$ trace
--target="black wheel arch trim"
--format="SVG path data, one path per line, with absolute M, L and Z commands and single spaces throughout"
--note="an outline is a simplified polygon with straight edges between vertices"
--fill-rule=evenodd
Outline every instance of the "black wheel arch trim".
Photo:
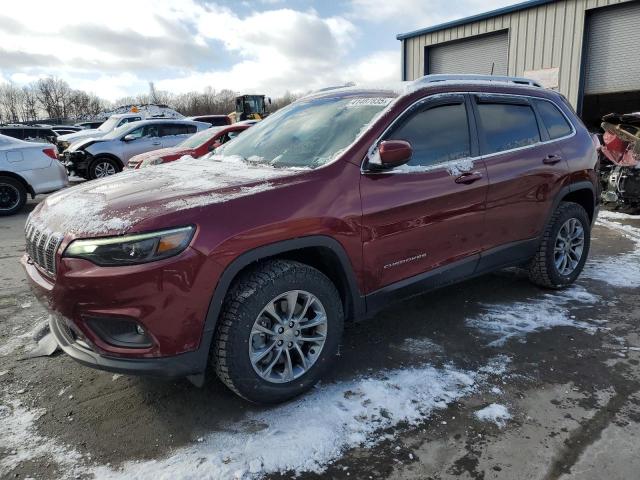
M 568 194 L 582 190 L 589 190 L 592 194 L 593 200 L 593 204 L 592 208 L 593 212 L 592 224 L 595 222 L 598 204 L 599 199 L 596 194 L 596 186 L 590 181 L 585 180 L 576 182 L 563 186 L 555 196 L 553 206 L 548 214 L 546 226 L 560 203 Z
M 35 192 L 31 185 L 21 176 L 15 172 L 7 171 L 0 171 L 0 177 L 4 176 L 7 177 L 12 178 L 20 182 L 24 187 L 27 192 L 33 198 L 36 196 Z

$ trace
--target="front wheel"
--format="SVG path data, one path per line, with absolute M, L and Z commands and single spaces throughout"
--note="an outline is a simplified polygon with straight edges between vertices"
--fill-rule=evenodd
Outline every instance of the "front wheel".
M 322 376 L 337 357 L 343 326 L 343 310 L 340 297 L 333 283 L 321 272 L 307 265 L 293 261 L 273 260 L 264 263 L 244 276 L 233 286 L 224 303 L 211 353 L 212 362 L 220 379 L 232 390 L 243 398 L 256 403 L 278 403 L 292 398 L 311 388 Z
M 102 178 L 113 175 L 121 171 L 120 165 L 116 161 L 109 158 L 98 157 L 90 164 L 89 169 L 89 179 L 93 179 Z
M 535 256 L 529 266 L 529 277 L 532 282 L 542 287 L 558 289 L 569 285 L 575 281 L 583 269 L 587 258 L 590 246 L 590 220 L 585 210 L 581 205 L 571 202 L 562 202 L 554 213 L 544 233 L 542 241 Z
M 0 216 L 6 216 L 14 214 L 21 210 L 27 200 L 27 193 L 23 184 L 15 178 L 4 176 L 0 176 Z

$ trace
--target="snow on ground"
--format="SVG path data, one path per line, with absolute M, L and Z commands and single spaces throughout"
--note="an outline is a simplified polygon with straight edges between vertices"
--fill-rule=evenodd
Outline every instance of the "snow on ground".
M 583 275 L 588 278 L 600 281 L 605 282 L 612 286 L 624 288 L 640 288 L 640 229 L 632 226 L 619 223 L 612 220 L 635 218 L 640 218 L 640 216 L 632 216 L 616 212 L 602 211 L 599 215 L 597 222 L 600 225 L 615 231 L 635 242 L 635 250 L 621 255 L 602 258 L 588 259 Z
M 48 321 L 47 317 L 40 317 L 35 322 L 34 326 L 28 331 L 20 334 L 16 334 L 0 344 L 0 357 L 6 356 L 30 344 L 34 345 L 42 337 L 42 333 L 46 328 Z
M 378 375 L 318 387 L 305 396 L 287 404 L 247 414 L 244 420 L 212 433 L 192 445 L 175 451 L 165 459 L 124 463 L 119 470 L 109 466 L 96 466 L 74 450 L 38 434 L 34 423 L 46 412 L 42 409 L 27 409 L 14 399 L 6 400 L 0 406 L 0 420 L 3 426 L 3 443 L 13 454 L 6 457 L 0 465 L 0 476 L 7 474 L 21 461 L 44 457 L 62 466 L 68 477 L 91 475 L 101 479 L 208 479 L 259 478 L 267 474 L 286 471 L 303 472 L 321 472 L 348 449 L 357 446 L 372 446 L 381 440 L 379 431 L 402 424 L 416 425 L 426 420 L 434 411 L 445 408 L 452 402 L 472 392 L 492 378 L 490 373 L 462 371 L 451 366 L 436 368 L 428 364 L 417 367 L 382 372 Z M 503 370 L 505 358 L 496 358 L 489 370 Z
M 532 298 L 519 302 L 488 304 L 481 305 L 484 311 L 476 317 L 467 320 L 466 324 L 495 339 L 490 342 L 488 346 L 502 346 L 509 340 L 513 338 L 521 340 L 528 334 L 545 330 L 560 326 L 569 326 L 584 329 L 588 331 L 595 331 L 596 327 L 592 324 L 579 321 L 570 313 L 570 303 L 587 304 L 596 304 L 600 298 L 588 292 L 581 286 L 575 285 L 567 289 L 554 293 L 545 294 L 540 298 Z
M 398 349 L 415 355 L 441 353 L 443 350 L 442 346 L 434 342 L 428 338 L 407 338 L 400 344 L 394 346 Z
M 202 442 L 176 452 L 167 459 L 127 463 L 120 472 L 103 466 L 94 471 L 96 477 L 101 479 L 118 478 L 152 479 L 171 478 L 209 478 L 213 479 L 250 478 L 269 473 L 287 471 L 301 472 L 305 471 L 322 472 L 329 463 L 340 457 L 346 449 L 360 445 L 372 446 L 380 439 L 376 434 L 379 430 L 395 426 L 402 422 L 414 425 L 424 421 L 435 410 L 444 408 L 453 401 L 469 393 L 476 387 L 475 374 L 450 367 L 439 369 L 427 366 L 390 371 L 382 377 L 372 377 L 320 387 L 300 400 L 250 415 L 246 418 L 245 425 L 265 425 L 260 431 L 233 428 L 212 434 Z
M 12 469 L 22 462 L 40 458 L 46 458 L 57 464 L 69 473 L 69 477 L 73 478 L 78 468 L 78 463 L 81 459 L 80 454 L 60 444 L 53 440 L 38 434 L 35 427 L 35 421 L 47 413 L 45 409 L 29 409 L 25 407 L 17 400 L 11 400 L 10 402 L 0 405 L 0 421 L 2 432 L 2 447 L 11 453 L 0 460 L 0 477 L 7 478 Z
M 491 422 L 495 423 L 498 427 L 503 428 L 506 426 L 506 422 L 512 418 L 507 408 L 503 405 L 493 403 L 486 407 L 474 413 L 479 420 L 484 421 Z

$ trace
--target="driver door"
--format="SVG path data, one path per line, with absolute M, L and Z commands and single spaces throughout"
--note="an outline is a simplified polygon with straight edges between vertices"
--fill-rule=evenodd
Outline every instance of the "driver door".
M 122 159 L 125 165 L 132 156 L 161 148 L 162 146 L 161 140 L 159 134 L 159 128 L 157 124 L 151 124 L 142 126 L 130 132 L 125 136 L 129 137 L 133 135 L 134 139 L 124 142 Z
M 451 283 L 447 279 L 469 275 L 475 270 L 485 234 L 484 227 L 488 182 L 484 162 L 479 158 L 475 124 L 469 121 L 471 106 L 464 94 L 444 94 L 425 99 L 415 104 L 395 122 L 381 140 L 406 140 L 412 145 L 413 155 L 408 164 L 388 171 L 368 171 L 365 164 L 361 178 L 361 190 L 364 230 L 364 256 L 368 293 L 379 291 L 387 293 L 432 276 L 436 283 Z

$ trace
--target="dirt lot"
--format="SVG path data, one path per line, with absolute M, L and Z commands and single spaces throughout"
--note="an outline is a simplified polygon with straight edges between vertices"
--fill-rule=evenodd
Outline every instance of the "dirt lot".
M 634 479 L 640 470 L 640 346 L 638 289 L 640 285 L 640 217 L 606 212 L 594 231 L 591 258 L 577 285 L 563 292 L 546 292 L 531 286 L 519 271 L 508 271 L 467 282 L 391 307 L 371 321 L 347 328 L 338 369 L 308 395 L 282 406 L 261 409 L 239 400 L 212 377 L 201 390 L 184 381 L 168 382 L 121 376 L 80 367 L 64 355 L 23 360 L 47 314 L 28 291 L 18 259 L 23 247 L 22 230 L 27 214 L 0 220 L 0 472 L 2 478 L 266 478 L 450 479 Z

